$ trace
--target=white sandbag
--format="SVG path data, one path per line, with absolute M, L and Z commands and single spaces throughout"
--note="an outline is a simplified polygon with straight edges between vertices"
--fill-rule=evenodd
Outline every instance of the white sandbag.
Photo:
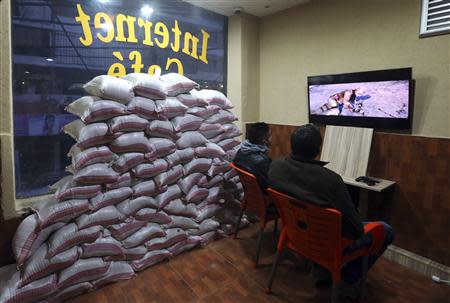
M 133 178 L 129 171 L 125 173 L 120 175 L 117 180 L 116 182 L 106 184 L 106 186 L 108 190 L 117 189 L 123 187 L 129 187 L 131 186 L 133 182 Z
M 92 123 L 87 125 L 81 129 L 77 140 L 77 144 L 81 149 L 85 149 L 89 147 L 102 145 L 110 142 L 117 138 L 121 134 L 114 134 L 110 133 L 109 128 L 107 124 L 103 122 L 96 123 Z
M 149 137 L 158 137 L 170 139 L 174 139 L 177 137 L 175 131 L 171 122 L 167 120 L 152 120 L 148 125 L 146 132 Z
M 233 162 L 235 158 L 237 153 L 240 148 L 239 146 L 236 147 L 227 151 L 226 152 L 227 156 L 226 154 L 225 160 L 230 161 L 228 162 Z
M 208 102 L 207 101 L 203 99 L 198 97 L 191 94 L 185 93 L 186 94 L 181 94 L 177 96 L 177 99 L 182 103 L 189 108 L 199 106 L 207 106 L 208 104 Z
M 165 206 L 164 210 L 168 213 L 172 215 L 182 216 L 189 217 L 196 217 L 197 215 L 196 204 L 192 203 L 186 205 L 179 199 L 175 199 Z
M 111 132 L 115 133 L 122 132 L 134 132 L 145 131 L 147 128 L 149 124 L 148 120 L 145 119 L 140 117 L 139 116 L 134 114 L 129 114 L 131 115 L 126 115 L 118 117 L 112 118 L 109 124 Z
M 89 165 L 100 163 L 109 163 L 118 159 L 118 156 L 114 153 L 106 146 L 102 146 L 98 147 L 92 147 L 78 153 L 72 158 L 72 164 L 76 172 L 77 171 Z
M 209 189 L 209 193 L 207 197 L 206 198 L 206 202 L 210 204 L 217 203 L 219 199 L 219 195 L 221 190 L 221 186 L 214 186 L 216 187 L 212 187 Z
M 98 288 L 102 287 L 105 285 L 116 282 L 122 280 L 126 280 L 130 279 L 135 276 L 135 274 L 133 268 L 126 262 L 121 261 L 123 262 L 111 262 L 111 263 L 108 270 L 104 276 L 97 280 L 92 283 Z
M 190 147 L 193 148 L 206 144 L 208 142 L 206 138 L 200 133 L 196 131 L 189 131 L 184 133 L 183 133 L 179 139 L 176 142 L 178 149 L 185 149 Z
M 217 124 L 212 124 L 204 123 L 199 127 L 198 131 L 206 138 L 209 139 L 217 136 L 224 132 L 224 129 L 221 124 L 215 123 Z
M 229 180 L 234 177 L 238 175 L 237 171 L 233 169 L 230 169 L 230 170 L 226 172 L 223 176 L 225 180 Z
M 155 102 L 152 100 L 146 98 L 140 97 L 135 97 L 128 103 L 127 107 L 127 111 L 130 113 L 138 115 L 143 118 L 150 120 L 156 119 L 158 118 L 158 114 Z
M 120 242 L 111 237 L 105 237 L 97 239 L 94 243 L 84 243 L 82 246 L 82 258 L 111 256 L 123 255 L 122 246 Z
M 158 237 L 162 237 L 166 236 L 164 231 L 159 224 L 152 223 L 148 223 L 148 224 L 137 231 L 130 236 L 123 240 L 122 241 L 124 247 L 126 248 L 130 248 L 138 246 L 154 238 Z
M 229 139 L 237 137 L 242 135 L 242 134 L 241 130 L 234 124 L 231 123 L 223 125 L 224 132 L 223 135 L 223 139 Z
M 194 115 L 188 114 L 186 114 L 186 115 L 173 118 L 171 121 L 176 132 L 194 131 L 199 128 L 203 121 L 203 119 Z
M 168 96 L 176 96 L 180 94 L 187 93 L 196 88 L 199 88 L 199 84 L 180 74 L 176 73 L 168 73 L 166 74 L 161 76 L 160 78 L 166 87 L 168 92 Z
M 123 214 L 127 216 L 131 216 L 133 215 L 139 210 L 143 208 L 148 208 L 146 207 L 154 208 L 158 206 L 158 202 L 153 198 L 145 196 L 141 196 L 141 197 L 123 201 L 117 205 L 117 209 Z
M 78 183 L 95 185 L 96 184 L 104 184 L 113 183 L 117 181 L 120 175 L 112 169 L 108 164 L 102 163 L 97 163 L 88 166 L 80 170 L 74 175 L 73 180 Z
M 62 290 L 61 290 L 51 298 L 45 301 L 46 302 L 45 303 L 59 303 L 64 302 L 69 299 L 73 298 L 90 291 L 94 290 L 94 287 L 91 283 L 87 282 L 82 282 L 84 283 L 79 283 L 68 287 Z M 44 303 L 43 301 L 39 303 Z
M 99 238 L 102 234 L 103 227 L 99 226 L 94 226 L 87 228 L 79 230 L 75 223 L 71 223 L 59 229 L 52 234 L 47 243 L 48 245 L 48 258 L 52 258 L 54 256 L 61 253 L 66 250 L 83 243 L 93 242 Z
M 160 158 L 162 158 L 176 151 L 176 146 L 174 142 L 172 140 L 164 138 L 149 138 L 148 141 L 151 147 L 151 152 L 147 153 L 146 156 L 148 159 L 153 160 Z
M 218 164 L 213 164 L 210 168 L 207 173 L 208 176 L 211 177 L 228 172 L 231 168 L 231 167 L 228 162 L 222 162 Z
M 158 209 L 161 210 L 171 201 L 175 199 L 179 198 L 182 196 L 182 192 L 179 187 L 179 186 L 175 184 L 168 187 L 167 191 L 163 192 L 165 193 L 160 194 L 155 198 L 158 203 Z
M 164 188 L 177 182 L 183 175 L 183 167 L 182 165 L 178 165 L 154 177 L 154 180 L 158 188 Z
M 180 179 L 177 183 L 184 194 L 188 194 L 191 189 L 194 185 L 199 184 L 199 181 L 205 176 L 201 173 L 193 173 L 188 175 L 182 179 Z
M 206 146 L 196 147 L 195 150 L 195 154 L 197 157 L 206 158 L 221 158 L 225 156 L 226 154 L 222 148 L 218 145 L 214 143 L 209 142 L 205 144 L 207 145 Z
M 154 180 L 151 180 L 147 181 L 141 182 L 133 186 L 133 196 L 137 198 L 137 197 L 146 196 L 151 197 L 164 192 L 168 189 L 166 186 L 157 187 L 157 186 Z
M 217 175 L 211 178 L 204 176 L 199 180 L 198 185 L 205 188 L 210 188 L 214 186 L 222 184 L 224 181 L 224 177 L 220 175 Z
M 63 126 L 63 132 L 71 137 L 75 140 L 78 141 L 80 136 L 81 131 L 86 125 L 84 122 L 78 119 L 77 119 Z
M 179 228 L 175 228 L 171 229 L 167 229 L 166 231 L 166 235 L 165 237 L 155 238 L 147 242 L 146 241 L 145 247 L 146 246 L 148 251 L 151 251 L 164 249 L 169 247 L 181 241 L 183 241 L 187 239 L 187 235 L 185 231 Z
M 203 173 L 208 171 L 212 163 L 212 159 L 202 158 L 197 158 L 188 163 L 184 165 L 184 175 L 188 175 L 196 172 L 200 172 Z
M 104 99 L 112 100 L 117 101 L 121 103 L 126 104 L 134 97 L 133 86 L 130 82 L 122 79 L 107 75 L 102 75 L 94 78 L 83 86 L 83 87 L 88 94 L 100 97 Z
M 136 247 L 127 249 L 125 248 L 123 249 L 125 257 L 125 260 L 130 261 L 134 260 L 138 260 L 144 257 L 147 252 L 147 250 L 145 246 L 144 245 Z
M 93 103 L 88 107 L 87 111 L 83 112 L 80 117 L 83 122 L 87 124 L 90 123 L 108 120 L 115 117 L 127 114 L 127 110 L 126 106 L 120 103 L 114 101 L 104 100 L 100 100 Z
M 62 222 L 66 222 L 88 211 L 89 211 L 89 204 L 88 200 L 84 199 L 82 200 L 70 200 L 51 205 L 51 206 L 41 208 L 37 213 L 39 221 L 39 225 L 41 229 L 43 229 L 55 223 Z
M 145 154 L 143 153 L 126 153 L 120 155 L 117 160 L 114 161 L 112 165 L 113 169 L 119 173 L 124 173 L 142 163 L 146 161 Z
M 157 101 L 155 102 L 157 109 L 158 113 L 158 117 L 161 119 L 169 119 L 169 120 L 177 116 L 183 116 L 187 112 L 188 108 L 180 102 L 177 98 L 169 97 L 164 100 Z
M 148 178 L 153 177 L 161 173 L 166 171 L 168 169 L 168 165 L 166 161 L 163 159 L 159 159 L 149 163 L 143 163 L 138 165 L 132 170 L 135 175 L 139 178 Z
M 112 225 L 116 223 L 122 219 L 122 214 L 117 210 L 115 206 L 108 206 L 90 214 L 84 214 L 80 216 L 76 219 L 76 223 L 79 229 L 87 228 L 93 226 L 97 225 L 106 226 Z
M 218 238 L 219 238 L 219 234 L 217 230 L 213 230 L 215 231 L 212 231 L 205 233 L 201 235 L 200 245 L 203 247 L 207 246 L 209 244 Z
M 231 102 L 224 94 L 219 91 L 215 90 L 203 89 L 199 91 L 192 91 L 191 94 L 208 102 L 209 103 L 207 104 L 220 106 L 223 109 L 229 109 L 233 108 L 233 106 Z
M 205 107 L 193 107 L 189 109 L 188 109 L 187 113 L 190 114 L 197 116 L 201 118 L 206 119 L 218 113 L 221 109 L 219 106 L 213 105 L 209 105 Z
M 65 111 L 73 114 L 79 117 L 81 117 L 84 113 L 88 111 L 90 106 L 95 102 L 101 100 L 101 98 L 94 96 L 83 96 L 66 106 Z
M 91 185 L 83 186 L 77 185 L 77 183 L 73 181 L 73 176 L 69 176 L 69 178 L 64 178 L 66 182 L 59 187 L 54 196 L 59 201 L 63 201 L 71 199 L 88 199 L 95 196 L 101 192 L 101 185 Z
M 147 222 L 151 222 L 159 224 L 167 224 L 171 222 L 171 218 L 165 212 L 150 208 L 143 208 L 138 211 L 134 214 L 134 218 L 141 221 Z
M 184 164 L 189 162 L 194 158 L 195 154 L 195 152 L 193 148 L 185 148 L 187 149 L 177 150 L 173 153 L 167 156 L 165 159 L 168 164 L 168 168 L 171 168 L 175 166 L 180 164 Z
M 134 132 L 130 133 L 125 133 L 121 135 L 110 143 L 109 146 L 112 151 L 117 153 L 136 152 L 143 152 L 141 153 L 153 152 L 152 147 L 145 135 L 144 132 Z
M 235 139 L 226 139 L 216 143 L 225 151 L 226 151 L 230 150 L 239 145 L 240 145 L 241 142 Z
M 123 222 L 118 224 L 112 225 L 109 228 L 113 237 L 118 240 L 122 240 L 133 234 L 133 233 L 137 231 L 141 228 L 146 225 L 146 222 L 136 220 L 133 218 L 128 218 Z
M 47 298 L 57 291 L 57 275 L 53 274 L 41 279 L 35 281 L 22 287 L 19 286 L 21 280 L 20 277 L 20 272 L 14 270 L 13 265 L 5 275 L 5 281 L 0 280 L 3 290 L 0 294 L 0 303 L 32 303 Z
M 55 182 L 55 183 L 48 186 L 49 192 L 54 193 L 60 188 L 65 185 L 71 182 L 73 178 L 73 176 L 72 175 L 68 175 Z
M 192 219 L 187 217 L 181 216 L 177 216 L 174 215 L 170 216 L 172 220 L 168 225 L 167 223 L 167 228 L 181 228 L 186 230 L 189 229 L 195 229 L 199 228 L 199 224 Z
M 191 203 L 197 203 L 204 199 L 208 196 L 209 190 L 205 188 L 198 187 L 197 185 L 194 185 L 189 192 L 184 198 L 186 202 Z
M 81 259 L 77 261 L 71 266 L 63 270 L 59 273 L 58 284 L 58 288 L 61 289 L 79 283 L 92 281 L 98 279 L 104 275 L 108 270 L 110 264 L 109 262 L 105 262 L 100 258 L 91 258 L 87 259 Z
M 134 271 L 139 271 L 144 270 L 144 269 L 162 261 L 165 259 L 169 258 L 171 255 L 169 251 L 167 250 L 157 250 L 146 253 L 144 257 L 138 260 L 132 261 L 131 265 Z
M 188 230 L 188 234 L 190 235 L 201 236 L 206 233 L 213 231 L 215 231 L 219 228 L 220 224 L 220 223 L 214 220 L 210 219 L 207 219 L 200 223 L 198 229 L 194 229 Z
M 135 94 L 141 96 L 152 99 L 166 99 L 168 91 L 166 87 L 162 81 L 158 77 L 150 75 L 146 73 L 130 73 L 120 78 L 128 81 L 132 83 Z
M 120 188 L 111 190 L 104 193 L 101 193 L 94 197 L 90 199 L 90 206 L 91 210 L 95 210 L 94 211 L 99 209 L 110 205 L 114 205 L 129 198 L 133 193 L 133 190 L 129 187 L 122 187 Z
M 44 243 L 28 260 L 21 271 L 22 280 L 19 284 L 21 287 L 36 280 L 40 279 L 58 271 L 62 270 L 72 265 L 75 261 L 79 259 L 80 253 L 77 247 L 73 247 L 73 248 L 65 251 L 48 259 L 47 257 L 48 251 L 47 245 Z
M 183 252 L 191 249 L 198 245 L 199 245 L 200 241 L 201 241 L 201 237 L 197 236 L 189 236 L 186 240 L 179 242 L 172 246 L 168 248 L 168 250 L 172 256 L 175 256 Z
M 206 123 L 212 123 L 210 124 L 219 123 L 223 124 L 226 123 L 230 123 L 238 120 L 238 118 L 232 113 L 228 111 L 224 110 L 219 110 L 219 112 L 211 116 L 204 121 Z
M 218 204 L 209 204 L 199 209 L 198 210 L 198 215 L 195 219 L 196 222 L 201 222 L 208 218 L 209 218 L 215 215 L 216 212 L 221 209 L 221 206 Z

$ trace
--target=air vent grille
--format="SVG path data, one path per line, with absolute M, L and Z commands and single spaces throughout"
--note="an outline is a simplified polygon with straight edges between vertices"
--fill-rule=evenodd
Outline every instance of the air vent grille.
M 420 36 L 426 36 L 442 34 L 446 33 L 450 33 L 450 0 L 422 0 L 422 12 L 421 25 Z

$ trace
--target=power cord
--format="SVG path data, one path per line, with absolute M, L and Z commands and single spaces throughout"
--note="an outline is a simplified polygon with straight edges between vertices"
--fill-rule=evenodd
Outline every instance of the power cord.
M 433 281 L 437 283 L 441 283 L 445 284 L 450 285 L 450 280 L 443 280 L 439 277 L 434 275 L 431 277 Z

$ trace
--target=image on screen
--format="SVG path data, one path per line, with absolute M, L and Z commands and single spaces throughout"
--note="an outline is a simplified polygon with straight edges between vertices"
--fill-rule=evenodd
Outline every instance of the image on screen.
M 396 81 L 362 82 L 350 83 L 332 84 L 310 85 L 309 89 L 310 115 L 336 116 L 369 117 L 380 118 L 394 118 L 407 119 L 409 115 L 409 80 L 398 80 Z

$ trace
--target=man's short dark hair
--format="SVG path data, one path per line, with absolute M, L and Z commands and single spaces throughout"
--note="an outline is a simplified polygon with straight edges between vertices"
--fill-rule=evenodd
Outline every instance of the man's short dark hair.
M 291 147 L 292 155 L 302 157 L 308 159 L 313 159 L 319 154 L 322 142 L 322 138 L 320 132 L 318 128 L 311 124 L 307 124 L 302 126 L 301 126 L 294 131 L 291 136 Z
M 257 122 L 259 123 L 254 123 L 250 125 L 249 129 L 247 131 L 247 139 L 253 144 L 262 145 L 264 140 L 267 136 L 270 130 L 268 125 L 264 122 Z

